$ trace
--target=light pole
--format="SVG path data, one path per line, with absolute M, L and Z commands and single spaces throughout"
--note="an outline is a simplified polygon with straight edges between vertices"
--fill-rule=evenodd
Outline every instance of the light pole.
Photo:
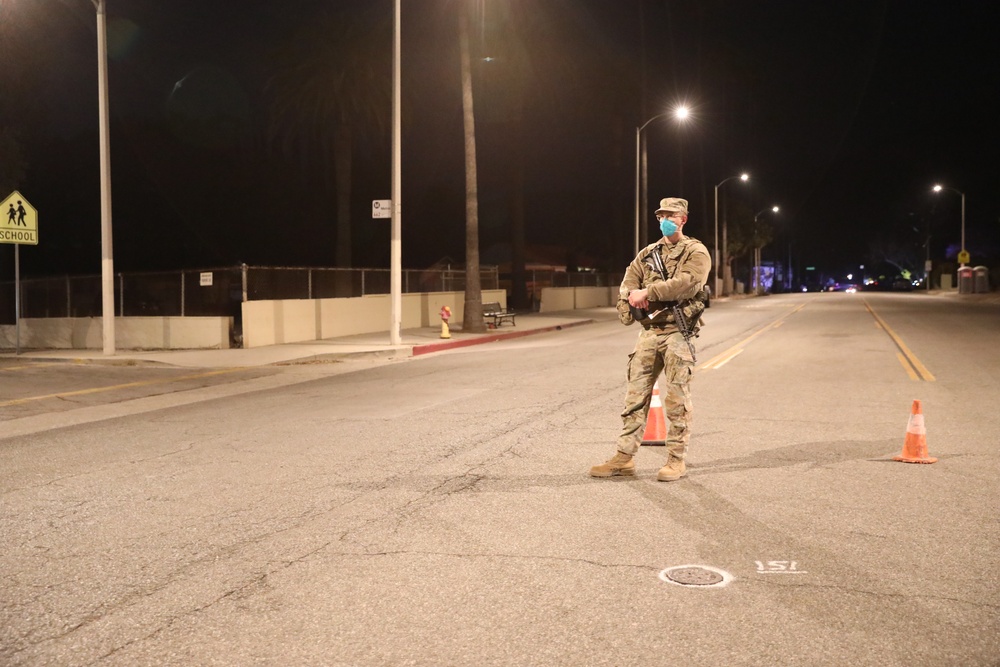
M 759 295 L 761 291 L 761 280 L 760 276 L 761 264 L 761 247 L 758 240 L 757 227 L 758 218 L 769 209 L 763 209 L 755 215 L 753 219 L 754 223 L 754 274 L 753 278 L 754 282 L 754 291 L 755 295 Z M 770 210 L 775 213 L 779 212 L 779 207 L 775 205 Z
M 98 74 L 100 128 L 101 210 L 102 280 L 102 322 L 103 354 L 115 355 L 115 326 L 113 254 L 111 208 L 110 155 L 109 128 L 107 44 L 106 33 L 106 0 L 91 0 L 95 7 L 97 18 Z
M 641 201 L 645 199 L 645 181 L 640 165 L 645 165 L 646 161 L 645 149 L 641 142 L 642 131 L 653 121 L 672 114 L 677 120 L 683 121 L 690 115 L 687 107 L 682 105 L 671 111 L 664 112 L 654 116 L 636 128 L 636 151 L 635 174 L 635 198 L 634 207 L 635 211 L 634 230 L 634 255 L 638 255 L 639 246 L 641 211 L 640 212 Z
M 391 308 L 390 327 L 390 345 L 401 345 L 402 296 L 401 241 L 401 92 L 400 74 L 401 70 L 401 15 L 400 0 L 394 1 L 393 35 L 392 106 L 392 151 L 391 184 L 392 209 L 390 251 L 390 304 Z
M 713 291 L 713 298 L 722 294 L 720 272 L 724 270 L 720 262 L 719 229 L 719 208 L 718 199 L 719 189 L 722 185 L 730 180 L 738 178 L 744 182 L 748 181 L 749 177 L 748 173 L 743 173 L 737 176 L 731 176 L 718 183 L 714 188 L 714 203 L 715 225 L 714 240 L 715 256 L 714 261 L 715 279 L 715 283 Z
M 951 187 L 938 184 L 933 186 L 933 191 L 937 193 L 944 189 L 950 190 L 960 195 L 961 197 L 961 233 L 960 250 L 961 250 L 959 259 L 960 267 L 966 266 L 964 260 L 966 254 L 965 237 L 965 194 L 962 192 L 952 187 Z

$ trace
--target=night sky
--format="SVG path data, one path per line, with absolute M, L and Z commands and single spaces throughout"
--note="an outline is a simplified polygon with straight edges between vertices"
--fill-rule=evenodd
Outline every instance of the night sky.
M 1000 171 L 997 103 L 1000 55 L 989 3 L 867 1 L 472 0 L 482 262 L 496 263 L 509 257 L 510 229 L 522 180 L 526 242 L 538 256 L 619 271 L 632 256 L 635 127 L 682 101 L 694 114 L 683 126 L 666 117 L 647 126 L 650 208 L 641 219 L 653 236 L 655 201 L 669 195 L 691 200 L 689 235 L 713 242 L 713 186 L 728 177 L 748 170 L 751 182 L 729 181 L 722 189 L 723 209 L 734 222 L 777 204 L 781 213 L 761 216 L 776 226 L 764 259 L 792 256 L 794 266 L 814 265 L 833 276 L 889 256 L 899 263 L 923 263 L 927 234 L 934 261 L 954 261 L 960 234 L 960 197 L 952 192 L 930 193 L 936 181 L 966 193 L 966 243 L 975 263 L 1000 267 Z M 116 272 L 236 265 L 333 266 L 337 262 L 334 132 L 309 96 L 295 97 L 281 84 L 302 67 L 366 73 L 367 88 L 354 95 L 350 262 L 355 266 L 389 266 L 389 221 L 370 219 L 371 200 L 390 198 L 391 1 L 108 0 L 114 248 Z M 0 198 L 16 187 L 39 211 L 41 244 L 21 251 L 22 276 L 100 273 L 100 204 L 95 13 L 90 0 L 0 0 Z M 464 159 L 456 0 L 403 0 L 403 265 L 418 269 L 445 258 L 464 262 Z M 13 279 L 12 246 L 0 246 L 0 280 Z

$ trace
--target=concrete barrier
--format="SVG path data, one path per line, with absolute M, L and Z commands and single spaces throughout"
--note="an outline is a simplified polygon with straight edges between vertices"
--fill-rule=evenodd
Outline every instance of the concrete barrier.
M 613 287 L 580 287 L 574 288 L 576 291 L 574 308 L 578 309 L 602 307 L 615 305 L 617 302 L 619 287 L 615 286 Z
M 182 349 L 229 349 L 233 322 L 231 317 L 115 317 L 115 349 L 142 349 L 159 350 Z M 102 317 L 91 318 L 22 318 L 20 324 L 20 346 L 25 349 L 103 349 L 103 330 Z M 16 334 L 15 325 L 0 325 L 0 348 L 16 348 Z
M 242 303 L 243 348 L 316 340 L 367 333 L 388 332 L 391 324 L 391 295 L 370 295 L 355 298 L 305 299 L 250 301 Z M 117 317 L 116 322 L 116 349 L 224 349 L 229 347 L 233 323 L 231 317 Z M 27 349 L 102 349 L 102 318 L 27 318 L 21 320 L 21 347 Z M 464 292 L 431 292 L 402 294 L 402 328 L 418 328 L 439 325 L 439 310 L 447 305 L 452 311 L 451 325 L 460 325 L 464 318 Z M 613 305 L 617 299 L 618 287 L 596 287 L 542 288 L 540 312 L 554 312 Z M 15 325 L 0 325 L 0 348 L 15 348 Z M 506 309 L 507 299 L 505 290 L 482 290 L 483 303 L 498 302 Z
M 612 287 L 546 287 L 541 289 L 541 299 L 539 312 L 557 312 L 577 309 L 609 306 L 616 305 L 618 294 L 618 286 Z
M 323 339 L 367 333 L 388 332 L 391 325 L 391 295 L 369 295 L 353 298 L 307 299 L 251 301 L 242 303 L 243 348 Z M 464 320 L 464 292 L 403 293 L 401 328 L 431 327 L 440 323 L 439 310 L 448 305 L 452 312 L 451 324 L 460 323 Z M 499 302 L 506 308 L 506 292 L 502 290 L 483 290 L 482 302 Z

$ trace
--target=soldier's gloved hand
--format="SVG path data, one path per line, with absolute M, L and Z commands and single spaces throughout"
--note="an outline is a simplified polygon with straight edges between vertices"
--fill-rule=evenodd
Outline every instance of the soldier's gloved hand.
M 649 304 L 648 295 L 648 289 L 638 289 L 630 291 L 628 298 L 629 304 L 637 308 L 647 308 Z

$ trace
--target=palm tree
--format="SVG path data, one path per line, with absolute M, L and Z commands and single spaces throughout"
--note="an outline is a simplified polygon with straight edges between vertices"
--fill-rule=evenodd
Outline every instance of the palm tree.
M 32 48 L 31 35 L 41 33 L 40 18 L 32 18 L 36 13 L 22 10 L 16 21 L 14 13 L 16 9 L 11 3 L 0 3 L 0 61 L 5 65 L 0 70 L 0 119 L 0 197 L 5 197 L 12 190 L 21 186 L 28 167 L 25 152 L 29 144 L 22 139 L 33 123 L 43 116 L 42 104 L 34 93 L 32 83 L 37 72 L 45 71 L 47 66 L 39 49 Z
M 26 166 L 16 132 L 7 127 L 0 127 L 0 154 L 1 158 L 0 165 L 0 196 L 6 197 L 9 192 L 19 187 L 25 176 Z
M 351 199 L 354 144 L 359 135 L 366 133 L 374 137 L 384 137 L 391 107 L 391 27 L 390 22 L 354 9 L 349 12 L 327 9 L 325 13 L 307 22 L 275 55 L 275 65 L 265 89 L 270 99 L 268 136 L 271 143 L 296 156 L 306 169 L 316 169 L 325 182 L 335 179 L 337 232 L 336 239 L 336 266 L 351 267 Z
M 583 99 L 598 123 L 606 123 L 612 157 L 612 173 L 629 175 L 631 170 L 624 169 L 621 134 L 615 130 L 623 123 L 615 108 L 619 100 L 630 95 L 635 85 L 629 64 L 622 61 L 622 56 L 587 25 L 585 13 L 566 1 L 541 6 L 531 0 L 508 0 L 491 3 L 478 31 L 482 39 L 480 56 L 489 56 L 487 63 L 480 59 L 481 76 L 479 91 L 485 93 L 485 113 L 480 116 L 487 133 L 503 134 L 503 140 L 492 144 L 504 146 L 507 174 L 511 246 L 511 283 L 513 307 L 517 309 L 527 308 L 525 184 L 527 116 L 541 117 L 549 124 L 572 118 L 572 104 Z M 624 224 L 606 227 L 612 234 Z M 589 45 L 585 50 L 578 47 L 581 41 Z
M 483 315 L 479 254 L 478 196 L 476 152 L 476 144 L 469 33 L 469 14 L 466 0 L 459 0 L 459 10 L 458 14 L 459 28 L 465 146 L 466 204 L 466 256 L 465 267 L 466 273 L 462 330 L 477 333 L 486 332 L 486 326 Z

